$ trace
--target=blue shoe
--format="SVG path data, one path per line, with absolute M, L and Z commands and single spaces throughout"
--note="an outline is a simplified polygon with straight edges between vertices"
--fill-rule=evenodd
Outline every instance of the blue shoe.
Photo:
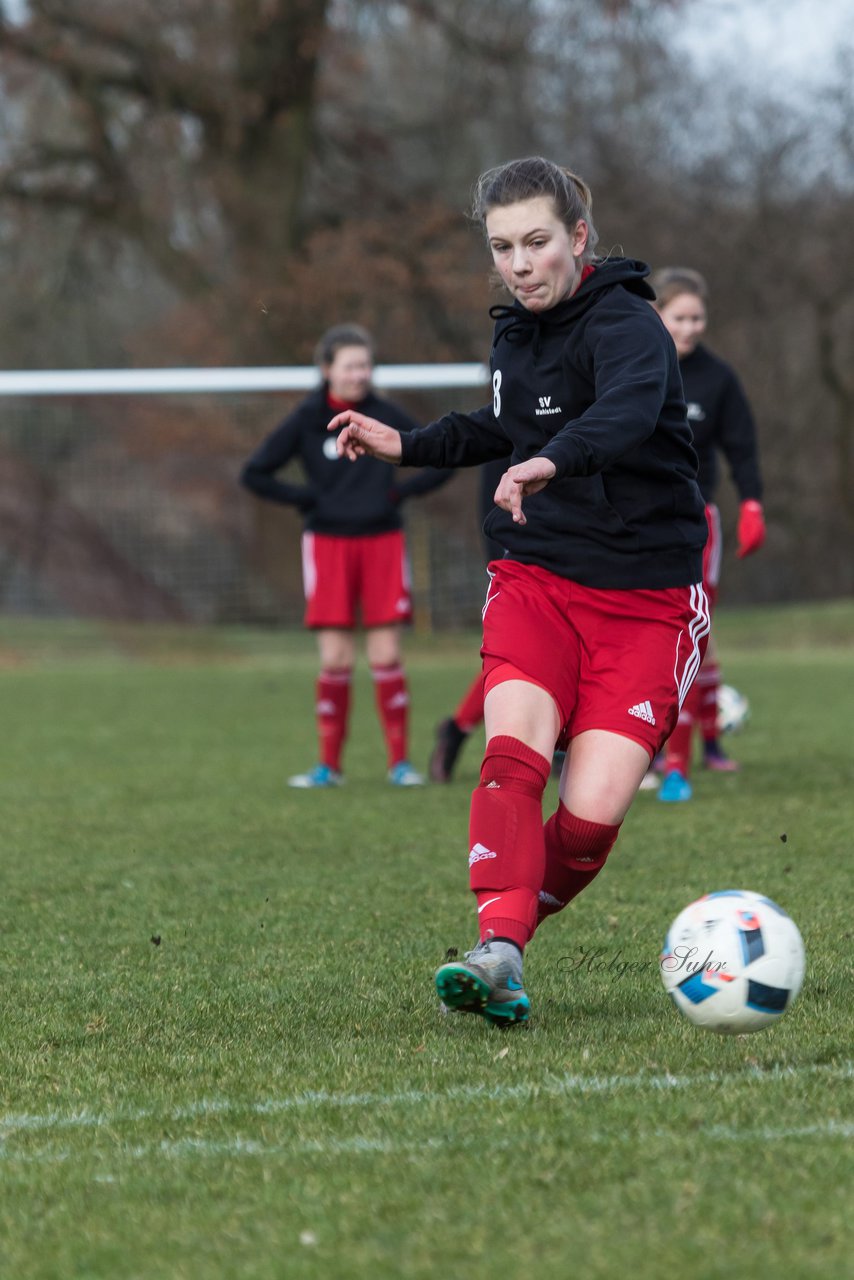
M 423 775 L 418 772 L 406 761 L 400 761 L 388 771 L 388 780 L 392 785 L 404 787 L 419 786 L 424 785 L 425 779 Z
M 693 790 L 689 781 L 679 770 L 672 770 L 665 775 L 658 794 L 658 800 L 668 803 L 678 803 L 688 801 L 692 798 Z
M 309 772 L 292 776 L 288 780 L 288 786 L 300 789 L 327 788 L 340 786 L 344 783 L 343 775 L 326 764 L 318 764 Z
M 514 1024 L 528 1022 L 530 1003 L 522 982 L 522 955 L 516 947 L 507 942 L 480 942 L 471 952 L 466 953 L 463 962 L 455 961 L 442 965 L 435 975 L 436 990 L 445 1008 L 454 1012 L 478 1014 L 494 1026 L 507 1027 Z

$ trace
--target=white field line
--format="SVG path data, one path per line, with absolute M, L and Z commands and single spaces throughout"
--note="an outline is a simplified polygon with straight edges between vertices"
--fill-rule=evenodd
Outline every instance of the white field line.
M 207 1099 L 163 1111 L 152 1108 L 119 1108 L 109 1111 L 81 1110 L 67 1113 L 53 1112 L 42 1114 L 14 1113 L 0 1114 L 0 1144 L 16 1133 L 78 1129 L 109 1129 L 120 1124 L 130 1125 L 149 1119 L 172 1123 L 207 1116 L 245 1114 L 264 1116 L 326 1108 L 374 1110 L 389 1107 L 481 1101 L 509 1102 L 576 1095 L 617 1093 L 626 1090 L 676 1091 L 716 1084 L 760 1084 L 791 1082 L 818 1077 L 830 1080 L 854 1079 L 854 1062 L 837 1065 L 815 1064 L 799 1067 L 752 1068 L 736 1072 L 711 1072 L 692 1075 L 646 1074 L 603 1076 L 565 1075 L 533 1083 L 453 1086 L 447 1089 L 352 1093 L 312 1091 L 254 1102 L 231 1099 Z
M 122 1162 L 162 1159 L 178 1162 L 190 1158 L 292 1159 L 296 1156 L 334 1157 L 356 1155 L 379 1156 L 422 1156 L 426 1150 L 455 1152 L 483 1144 L 482 1135 L 468 1137 L 431 1138 L 415 1140 L 357 1137 L 346 1139 L 295 1140 L 289 1143 L 271 1143 L 240 1137 L 223 1140 L 188 1138 L 130 1145 L 115 1145 L 94 1154 L 97 1160 L 114 1168 Z M 810 1125 L 776 1128 L 766 1126 L 756 1129 L 722 1126 L 712 1126 L 691 1131 L 691 1139 L 717 1143 L 776 1142 L 811 1138 L 851 1140 L 854 1136 L 854 1124 L 830 1120 Z M 0 1145 L 0 1164 L 80 1164 L 81 1152 L 47 1147 L 35 1152 L 15 1152 Z M 593 1131 L 584 1135 L 585 1142 L 611 1146 L 674 1140 L 683 1136 L 680 1131 L 657 1128 L 643 1133 Z M 490 1151 L 518 1149 L 518 1139 L 505 1138 L 489 1142 Z M 111 1173 L 94 1173 L 95 1181 L 115 1181 Z

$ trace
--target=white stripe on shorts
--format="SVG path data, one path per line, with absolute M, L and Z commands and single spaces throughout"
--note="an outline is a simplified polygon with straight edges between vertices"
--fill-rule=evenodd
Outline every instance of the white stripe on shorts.
M 679 669 L 679 652 L 683 633 L 681 631 L 677 642 L 674 675 L 678 696 L 678 704 L 680 711 L 701 664 L 700 641 L 710 632 L 710 621 L 708 599 L 701 583 L 690 586 L 690 603 L 694 613 L 688 628 L 688 636 L 692 646 L 680 676 Z
M 404 590 L 407 596 L 411 596 L 412 590 L 412 576 L 411 565 L 407 548 L 406 542 L 402 540 L 401 555 L 401 579 Z
M 317 584 L 317 575 L 314 551 L 315 547 L 314 536 L 311 532 L 304 532 L 301 539 L 301 549 L 304 596 L 307 601 L 311 600 L 315 593 Z
M 488 569 L 487 570 L 489 581 L 485 601 L 482 610 L 482 619 L 485 620 L 486 613 L 489 606 L 500 593 L 500 590 L 491 595 L 495 574 Z

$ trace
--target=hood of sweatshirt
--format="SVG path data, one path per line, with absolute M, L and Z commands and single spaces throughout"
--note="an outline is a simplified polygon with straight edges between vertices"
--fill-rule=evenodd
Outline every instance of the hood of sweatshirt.
M 517 301 L 509 305 L 497 305 L 490 308 L 489 314 L 497 323 L 495 341 L 504 340 L 513 343 L 533 342 L 535 351 L 539 346 L 543 331 L 573 324 L 586 312 L 601 292 L 619 285 L 647 301 L 654 301 L 656 294 L 646 279 L 651 267 L 639 260 L 619 257 L 599 260 L 573 295 L 547 310 L 539 312 L 530 311 Z

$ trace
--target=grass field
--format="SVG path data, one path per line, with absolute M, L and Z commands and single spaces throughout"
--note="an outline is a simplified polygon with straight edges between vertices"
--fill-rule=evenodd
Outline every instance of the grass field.
M 3 1015 L 0 1042 L 0 1275 L 11 1280 L 332 1277 L 712 1278 L 853 1276 L 854 1031 L 851 854 L 854 831 L 854 606 L 721 614 L 717 632 L 727 680 L 749 695 L 753 719 L 731 748 L 745 766 L 740 776 L 697 775 L 694 802 L 672 807 L 639 795 L 607 872 L 531 947 L 525 971 L 534 1011 L 530 1028 L 501 1034 L 476 1019 L 441 1017 L 432 993 L 431 974 L 448 949 L 474 940 L 465 866 L 467 811 L 481 744 L 471 744 L 454 785 L 399 793 L 386 786 L 369 683 L 359 678 L 347 788 L 329 794 L 289 792 L 283 778 L 313 762 L 313 649 L 304 635 L 179 632 L 0 622 Z M 808 975 L 798 1003 L 773 1030 L 735 1040 L 700 1032 L 681 1020 L 662 990 L 657 954 L 670 918 L 699 893 L 737 885 L 767 892 L 796 918 L 808 949 Z M 450 710 L 473 670 L 475 638 L 442 635 L 409 643 L 415 763 L 425 762 L 435 720 Z

